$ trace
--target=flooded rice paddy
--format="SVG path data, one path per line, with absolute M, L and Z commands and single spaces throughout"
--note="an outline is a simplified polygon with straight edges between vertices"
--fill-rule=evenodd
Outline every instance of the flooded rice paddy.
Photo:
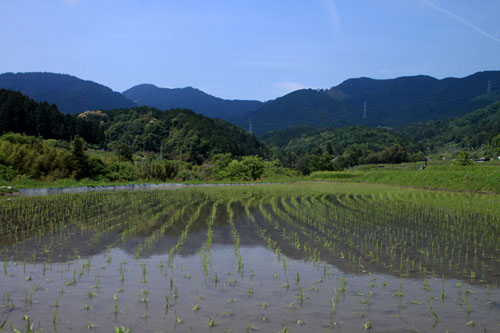
M 195 188 L 171 190 L 109 192 L 2 198 L 0 202 L 0 326 L 7 332 L 57 331 L 62 332 L 110 331 L 155 332 L 336 332 L 445 332 L 500 332 L 500 203 L 499 196 L 404 189 L 392 187 L 358 184 L 325 184 L 321 183 L 251 187 Z

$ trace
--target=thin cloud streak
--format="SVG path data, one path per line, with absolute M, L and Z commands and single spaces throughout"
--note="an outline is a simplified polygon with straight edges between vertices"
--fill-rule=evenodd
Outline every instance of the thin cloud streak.
M 500 38 L 498 38 L 486 32 L 477 26 L 461 17 L 445 9 L 438 6 L 432 2 L 428 0 L 422 0 L 423 3 L 432 8 L 445 14 L 458 21 L 479 33 L 497 42 L 500 42 Z
M 322 2 L 327 11 L 329 15 L 331 28 L 335 37 L 338 41 L 341 48 L 341 49 L 345 50 L 344 43 L 344 37 L 341 28 L 341 20 L 340 16 L 339 11 L 334 1 L 335 0 L 323 0 Z

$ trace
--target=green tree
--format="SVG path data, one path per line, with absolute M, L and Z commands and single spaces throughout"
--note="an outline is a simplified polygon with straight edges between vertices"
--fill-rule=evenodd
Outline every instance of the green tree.
M 257 156 L 244 156 L 241 162 L 246 168 L 248 178 L 249 177 L 253 180 L 257 180 L 262 174 L 264 170 L 264 166 L 262 158 L 261 158 Z
M 132 161 L 132 152 L 127 144 L 120 144 L 117 151 L 118 156 L 120 161 L 127 162 Z
M 494 136 L 491 141 L 491 144 L 493 147 L 495 154 L 500 155 L 500 134 Z
M 84 147 L 84 141 L 80 136 L 75 136 L 71 144 L 71 154 L 73 158 L 75 166 L 76 175 L 75 176 L 76 179 L 80 179 L 84 178 L 88 176 L 90 171 L 89 160 L 88 156 L 85 153 L 83 149 Z
M 474 162 L 472 162 L 470 153 L 467 151 L 463 151 L 459 153 L 457 157 L 453 162 L 453 163 L 458 165 L 463 166 L 471 165 Z

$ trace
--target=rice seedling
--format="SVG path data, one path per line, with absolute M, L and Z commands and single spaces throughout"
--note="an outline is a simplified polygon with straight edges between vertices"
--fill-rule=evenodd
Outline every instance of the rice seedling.
M 72 297 L 88 289 L 87 305 L 99 308 L 112 298 L 116 316 L 119 301 L 116 287 L 109 288 L 110 276 L 126 291 L 120 299 L 130 297 L 130 287 L 143 285 L 138 303 L 145 306 L 145 318 L 159 316 L 156 309 L 148 309 L 148 303 L 157 304 L 162 280 L 170 291 L 165 300 L 165 309 L 175 306 L 176 312 L 191 308 L 203 319 L 220 306 L 212 298 L 213 293 L 234 293 L 268 297 L 277 300 L 290 296 L 286 307 L 269 308 L 277 313 L 299 310 L 301 316 L 310 311 L 323 312 L 327 318 L 323 325 L 337 326 L 346 320 L 339 304 L 344 301 L 346 310 L 359 305 L 362 316 L 370 315 L 370 322 L 378 315 L 369 308 L 373 303 L 396 298 L 398 307 L 392 315 L 415 320 L 420 314 L 408 312 L 402 298 L 409 298 L 409 304 L 419 305 L 421 296 L 415 290 L 423 287 L 429 296 L 429 311 L 433 313 L 432 300 L 439 299 L 447 306 L 453 306 L 448 279 L 455 278 L 467 284 L 458 286 L 459 302 L 455 316 L 477 309 L 485 294 L 494 295 L 497 278 L 493 273 L 499 269 L 498 211 L 493 198 L 462 193 L 446 193 L 365 185 L 300 184 L 263 187 L 196 189 L 126 193 L 100 193 L 22 198 L 0 201 L 0 219 L 7 222 L 0 227 L 0 254 L 4 262 L 4 281 L 11 281 L 17 273 L 22 277 L 21 294 L 8 300 L 6 287 L 0 286 L 5 295 L 1 306 L 7 309 L 24 298 L 26 311 L 40 307 L 32 300 L 38 288 L 24 289 L 33 280 L 52 291 L 51 280 L 56 281 L 61 293 L 55 304 L 70 291 Z M 187 305 L 181 298 L 197 295 L 206 288 L 209 306 Z M 263 248 L 273 256 L 274 263 L 247 255 L 256 253 L 249 242 Z M 361 278 L 370 288 L 361 294 L 347 292 L 347 279 L 354 287 Z M 273 331 L 280 329 L 273 320 L 264 320 L 262 330 Z M 280 281 L 279 285 L 254 280 L 267 274 Z M 231 243 L 231 260 L 220 262 L 227 243 Z M 242 309 L 257 304 L 244 297 L 237 306 Z M 117 258 L 135 259 L 126 271 Z M 442 314 L 438 324 L 445 329 L 451 318 Z M 204 319 L 202 323 L 190 322 L 190 330 L 208 325 Z M 306 324 L 313 330 L 320 330 L 321 315 L 319 321 Z M 102 255 L 88 255 L 88 249 L 102 249 Z M 94 321 L 101 317 L 100 311 L 88 311 Z M 400 278 L 399 289 L 393 290 L 393 277 Z M 180 323 L 177 315 L 167 321 L 174 326 Z M 294 271 L 292 287 L 287 272 L 291 267 Z M 439 275 L 442 281 L 440 290 L 433 281 Z M 383 293 L 377 292 L 379 285 L 392 291 Z M 112 323 L 104 325 L 103 330 L 116 328 Z M 240 316 L 228 316 L 229 325 Z M 473 298 L 470 283 L 478 288 Z M 120 248 L 127 253 L 115 254 L 114 248 Z M 267 312 L 267 302 L 257 302 Z M 189 257 L 191 253 L 200 253 L 199 259 Z M 68 250 L 62 244 L 71 244 L 75 247 Z M 58 330 L 67 325 L 58 321 Z M 160 270 L 147 270 L 151 264 Z M 283 270 L 276 272 L 275 266 L 280 265 Z M 485 316 L 475 321 L 489 321 Z M 232 274 L 219 274 L 221 269 Z M 205 276 L 205 284 L 197 282 Z M 351 283 L 350 273 L 356 274 Z M 441 294 L 432 297 L 434 290 Z M 155 257 L 163 252 L 166 257 Z M 482 312 L 475 310 L 474 317 Z
M 436 327 L 437 323 L 438 325 L 439 319 L 439 318 L 436 312 L 432 311 L 431 312 L 434 317 L 434 322 L 432 326 L 432 328 Z

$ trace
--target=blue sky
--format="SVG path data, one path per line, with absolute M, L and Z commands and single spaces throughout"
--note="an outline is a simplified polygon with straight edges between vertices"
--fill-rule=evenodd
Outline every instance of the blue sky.
M 500 0 L 322 0 L 198 0 L 0 0 L 0 72 L 44 71 L 70 74 L 106 85 L 119 92 L 141 83 L 151 83 L 163 87 L 196 87 L 221 98 L 269 100 L 301 87 L 330 88 L 349 78 L 363 76 L 382 79 L 408 75 L 425 74 L 440 78 L 452 76 L 463 77 L 478 71 L 500 69 Z

